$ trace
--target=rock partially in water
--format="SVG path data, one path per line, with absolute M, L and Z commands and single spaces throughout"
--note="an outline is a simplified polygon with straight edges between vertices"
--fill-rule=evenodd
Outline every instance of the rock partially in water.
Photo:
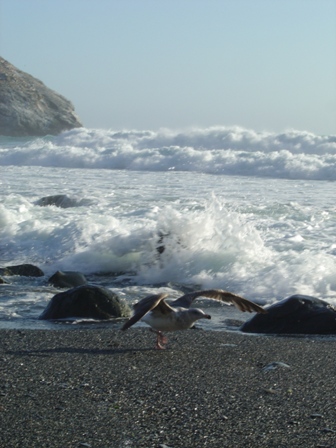
M 18 69 L 4 59 L 0 57 L 0 135 L 17 137 L 24 136 L 44 136 L 49 134 L 54 135 L 73 128 L 82 127 L 82 125 L 75 113 L 72 103 L 62 96 L 45 86 L 41 81 L 26 73 Z
M 80 199 L 63 194 L 59 194 L 57 195 L 53 195 L 40 198 L 42 199 L 37 200 L 35 204 L 39 206 L 45 207 L 46 206 L 55 206 L 61 208 L 68 208 L 81 206 L 90 205 L 91 201 L 87 199 Z
M 55 295 L 51 300 L 44 311 L 40 316 L 39 319 L 43 320 L 73 318 L 84 318 L 101 319 L 103 320 L 120 317 L 128 317 L 131 312 L 129 306 L 114 293 L 108 289 L 101 287 L 90 285 L 83 285 Z
M 294 295 L 267 308 L 267 314 L 257 314 L 251 319 L 244 323 L 240 329 L 244 332 L 252 333 L 275 334 L 318 334 L 323 335 L 332 334 L 336 334 L 336 309 L 327 302 L 316 298 L 304 295 Z
M 85 277 L 82 273 L 74 271 L 58 271 L 48 279 L 48 283 L 52 284 L 54 287 L 67 288 L 71 288 L 87 284 L 87 281 Z
M 44 272 L 39 268 L 33 265 L 29 264 L 23 264 L 21 265 L 9 266 L 2 268 L 0 268 L 0 275 L 7 276 L 13 276 L 15 275 L 31 277 L 39 277 L 44 276 Z

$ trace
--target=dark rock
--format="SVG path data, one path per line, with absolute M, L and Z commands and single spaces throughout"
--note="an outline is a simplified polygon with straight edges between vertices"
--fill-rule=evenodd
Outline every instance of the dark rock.
M 48 283 L 49 283 L 56 287 L 65 288 L 71 288 L 87 284 L 87 281 L 85 277 L 82 273 L 73 271 L 58 271 L 48 279 Z
M 105 288 L 91 285 L 83 285 L 58 294 L 53 297 L 42 314 L 38 318 L 42 320 L 72 318 L 76 317 L 81 318 L 108 319 L 116 317 L 126 317 L 130 315 L 130 307 L 114 293 Z
M 41 198 L 34 204 L 41 206 L 49 206 L 53 205 L 57 207 L 64 208 L 69 208 L 79 206 L 88 205 L 92 204 L 90 200 L 82 199 L 78 199 L 74 197 L 70 197 L 66 195 L 62 194 L 58 194 L 60 195 L 53 195 Z
M 159 254 L 161 254 L 165 251 L 165 247 L 164 243 L 165 237 L 169 236 L 171 234 L 167 233 L 162 233 L 160 230 L 159 234 L 159 238 L 157 242 L 158 246 L 157 245 L 156 249 Z
M 257 314 L 251 319 L 243 324 L 240 330 L 244 332 L 253 333 L 280 334 L 336 334 L 336 309 L 327 302 L 316 298 L 304 295 L 294 295 L 266 308 L 268 314 Z
M 0 278 L 0 284 L 8 284 L 8 282 L 6 282 L 1 276 Z
M 0 57 L 0 135 L 17 137 L 22 136 L 42 136 L 50 134 L 55 135 L 67 130 L 83 126 L 74 112 L 74 107 L 67 99 L 45 86 L 42 82 L 30 75 L 18 69 L 4 59 Z
M 33 265 L 29 264 L 21 264 L 23 265 L 9 266 L 4 268 L 0 268 L 0 275 L 7 276 L 13 276 L 15 275 L 31 277 L 39 277 L 44 276 L 44 272 L 39 268 Z
M 176 235 L 174 235 L 170 232 L 165 233 L 159 230 L 158 234 L 158 238 L 157 243 L 156 250 L 158 253 L 160 255 L 164 253 L 167 247 L 178 244 L 178 245 L 182 244 L 180 238 Z

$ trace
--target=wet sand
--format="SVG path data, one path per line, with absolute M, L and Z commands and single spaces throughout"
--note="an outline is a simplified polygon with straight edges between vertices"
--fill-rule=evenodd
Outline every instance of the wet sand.
M 200 447 L 275 447 L 336 447 L 336 368 L 335 357 L 336 339 L 325 337 L 274 337 L 247 335 L 236 332 L 225 332 L 194 330 L 169 334 L 168 350 L 162 351 L 153 350 L 155 335 L 142 328 L 133 328 L 124 333 L 114 329 L 82 329 L 78 327 L 67 330 L 1 330 L 0 368 L 0 414 L 1 420 L 0 447 L 90 447 L 94 448 L 145 447 L 177 448 Z

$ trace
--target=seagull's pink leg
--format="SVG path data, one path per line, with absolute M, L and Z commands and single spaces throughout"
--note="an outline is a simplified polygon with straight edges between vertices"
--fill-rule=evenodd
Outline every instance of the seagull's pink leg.
M 160 340 L 161 344 L 165 345 L 166 344 L 168 343 L 168 338 L 165 336 L 164 336 L 162 332 L 159 332 Z
M 155 348 L 161 350 L 165 349 L 166 348 L 165 345 L 167 344 L 168 340 L 168 338 L 163 335 L 161 331 L 157 331 L 152 329 L 150 330 L 154 332 L 157 334 L 157 339 Z

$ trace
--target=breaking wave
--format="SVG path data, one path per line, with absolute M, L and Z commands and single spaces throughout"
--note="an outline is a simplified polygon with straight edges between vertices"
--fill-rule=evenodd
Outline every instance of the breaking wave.
M 209 127 L 211 128 L 185 130 L 180 132 L 166 129 L 155 131 L 120 130 L 120 131 L 80 128 L 65 132 L 57 136 L 48 136 L 44 138 L 16 138 L 0 137 L 0 165 L 58 167 L 142 171 L 184 171 L 223 175 L 248 176 L 290 179 L 325 180 L 336 180 L 336 135 L 320 136 L 304 131 L 293 130 L 278 134 L 267 132 L 258 132 L 237 127 Z

